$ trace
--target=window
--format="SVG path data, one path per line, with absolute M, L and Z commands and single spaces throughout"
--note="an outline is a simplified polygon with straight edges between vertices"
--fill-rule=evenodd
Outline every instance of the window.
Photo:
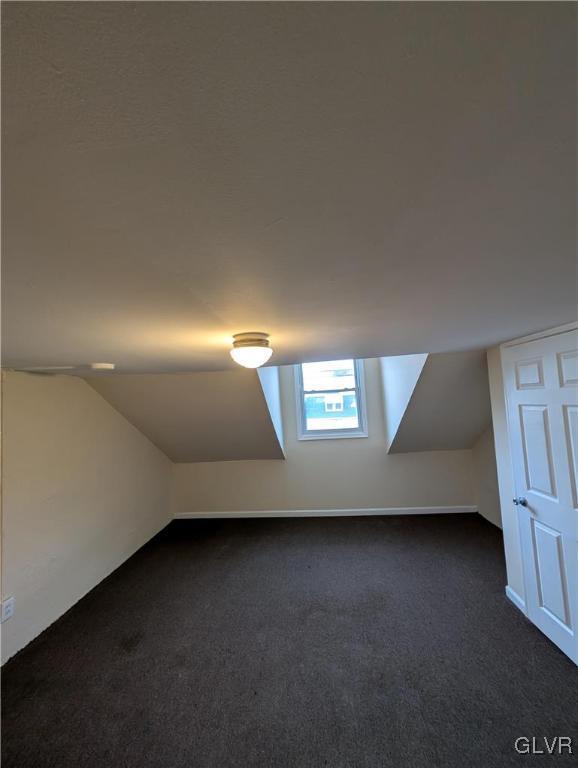
M 298 439 L 314 439 L 352 437 L 367 437 L 367 429 L 363 385 L 363 361 L 348 359 L 303 364 L 295 366 L 297 397 Z

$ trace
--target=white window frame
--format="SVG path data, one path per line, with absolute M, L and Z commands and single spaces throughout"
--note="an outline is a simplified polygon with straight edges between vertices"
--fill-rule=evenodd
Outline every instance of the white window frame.
M 354 360 L 355 391 L 358 411 L 358 420 L 359 426 L 355 428 L 348 428 L 337 430 L 308 430 L 306 426 L 304 400 L 305 394 L 303 383 L 302 366 L 298 364 L 294 366 L 297 424 L 297 435 L 299 440 L 317 440 L 351 438 L 367 438 L 368 434 L 365 389 L 364 368 L 363 360 Z M 324 390 L 324 392 L 352 392 L 352 387 L 333 390 Z

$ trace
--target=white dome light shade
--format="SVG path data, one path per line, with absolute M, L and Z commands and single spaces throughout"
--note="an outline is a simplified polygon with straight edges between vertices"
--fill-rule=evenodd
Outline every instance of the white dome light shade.
M 273 351 L 269 344 L 269 339 L 268 334 L 257 332 L 240 333 L 234 336 L 233 348 L 230 352 L 231 356 L 235 362 L 244 367 L 253 369 L 261 366 L 269 360 Z
M 263 347 L 255 347 L 245 346 L 247 347 L 233 348 L 230 352 L 231 356 L 235 362 L 244 367 L 249 368 L 257 368 L 261 366 L 269 360 L 272 354 L 272 349 Z

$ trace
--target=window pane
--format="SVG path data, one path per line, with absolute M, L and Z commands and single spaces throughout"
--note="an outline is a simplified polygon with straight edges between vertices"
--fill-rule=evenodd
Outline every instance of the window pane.
M 304 391 L 319 391 L 335 389 L 355 389 L 355 384 L 354 361 L 350 359 L 302 364 L 303 384 Z
M 359 427 L 357 400 L 355 392 L 337 393 L 320 393 L 304 394 L 305 425 L 307 430 L 319 430 L 328 431 L 332 430 L 355 429 Z

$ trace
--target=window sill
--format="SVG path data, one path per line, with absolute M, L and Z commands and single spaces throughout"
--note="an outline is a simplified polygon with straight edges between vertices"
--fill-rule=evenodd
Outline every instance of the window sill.
M 367 438 L 368 434 L 367 431 L 344 432 L 333 431 L 332 433 L 303 433 L 298 435 L 298 441 L 324 440 L 350 439 L 355 438 Z

